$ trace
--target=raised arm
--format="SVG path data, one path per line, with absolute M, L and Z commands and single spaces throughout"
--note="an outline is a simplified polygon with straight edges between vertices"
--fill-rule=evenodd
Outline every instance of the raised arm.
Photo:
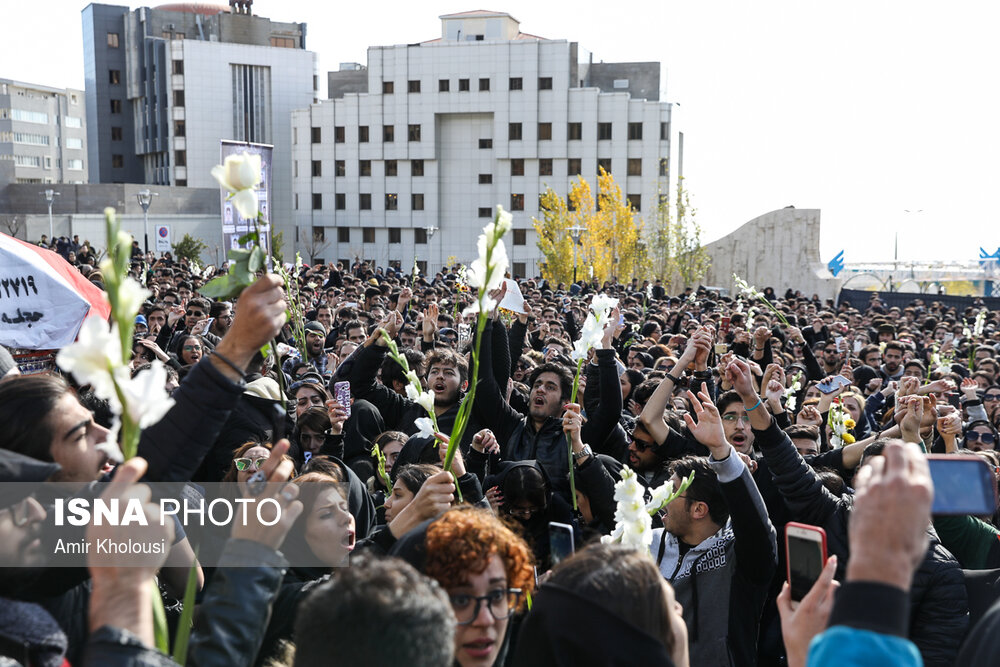
M 657 443 L 665 442 L 669 434 L 669 428 L 664 420 L 663 416 L 678 381 L 701 352 L 706 356 L 711 348 L 711 335 L 708 329 L 701 328 L 689 340 L 687 346 L 675 365 L 672 374 L 667 374 L 647 402 L 639 417 L 640 421 Z

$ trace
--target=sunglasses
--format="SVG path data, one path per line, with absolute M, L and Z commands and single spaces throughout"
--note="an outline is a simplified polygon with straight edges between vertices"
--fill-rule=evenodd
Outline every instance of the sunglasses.
M 986 444 L 995 444 L 996 439 L 993 433 L 981 433 L 974 431 L 970 431 L 965 434 L 965 441 L 970 442 L 980 441 Z
M 633 437 L 632 440 L 635 445 L 637 451 L 644 452 L 651 448 L 656 444 L 650 441 L 643 440 Z
M 322 384 L 320 380 L 314 377 L 306 377 L 291 384 L 288 389 L 288 393 L 292 395 L 296 391 L 301 387 L 307 384 L 316 385 L 320 385 Z
M 983 399 L 985 401 L 995 402 L 1000 401 L 1000 394 L 996 393 L 986 394 Z
M 201 351 L 202 347 L 201 346 L 193 345 L 187 345 L 183 346 L 183 351 L 188 351 L 186 352 L 195 351 Z
M 253 459 L 244 457 L 235 459 L 234 463 L 238 471 L 256 470 L 260 470 L 261 466 L 270 458 L 266 456 Z

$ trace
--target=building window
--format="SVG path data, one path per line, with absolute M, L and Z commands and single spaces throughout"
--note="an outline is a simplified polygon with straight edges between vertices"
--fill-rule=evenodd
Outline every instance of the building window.
M 439 79 L 439 92 L 448 92 L 450 89 L 450 79 Z
M 489 207 L 478 207 L 478 218 L 492 218 L 492 209 Z
M 414 228 L 414 244 L 427 244 L 427 236 L 425 228 Z
M 174 106 L 181 107 L 185 106 L 185 96 L 183 90 L 174 90 L 173 93 L 173 98 Z
M 335 193 L 335 210 L 346 210 L 346 193 Z
M 582 123 L 578 122 L 569 122 L 567 130 L 567 136 L 568 140 L 582 140 Z
M 408 93 L 421 93 L 421 84 L 420 80 L 408 80 Z
M 345 143 L 345 126 L 335 126 L 334 130 L 335 132 L 335 143 Z
M 522 246 L 526 245 L 526 229 L 513 229 L 513 245 L 518 246 Z
M 401 244 L 401 228 L 388 228 L 389 244 Z
M 526 276 L 526 264 L 523 262 L 512 262 L 512 273 L 514 278 L 518 279 Z
M 567 196 L 566 201 L 567 211 L 572 212 L 577 211 L 577 204 L 575 200 L 573 200 L 571 196 Z
M 511 211 L 524 211 L 524 194 L 511 194 Z
M 70 137 L 66 139 L 66 147 L 69 149 L 82 149 L 83 145 L 82 138 L 76 138 Z
M 543 158 L 539 160 L 539 176 L 551 176 L 553 173 L 553 160 L 550 158 Z
M 552 90 L 552 77 L 540 77 L 538 80 L 538 90 Z
M 461 92 L 470 91 L 470 79 L 464 78 L 466 79 L 459 79 L 459 91 Z
M 312 232 L 313 242 L 321 243 L 325 241 L 325 227 L 313 227 Z
M 511 176 L 524 176 L 524 159 L 516 158 L 511 160 Z
M 111 141 L 123 141 L 123 131 L 122 127 L 112 126 L 111 129 Z M 182 133 L 175 136 L 184 136 Z M 183 130 L 183 124 L 182 127 Z
M 119 48 L 119 34 L 110 32 L 107 35 L 107 47 L 116 49 Z
M 382 86 L 382 91 L 383 95 L 392 94 L 394 93 L 394 82 L 390 81 L 383 81 Z
M 65 126 L 68 128 L 82 128 L 82 119 L 78 117 L 66 116 L 65 119 Z M 39 121 L 30 121 L 33 122 L 40 122 L 47 123 L 47 114 L 42 113 L 32 112 L 33 114 L 45 118 L 45 120 Z M 15 115 L 13 120 L 19 120 Z M 12 109 L 12 113 L 18 111 Z
M 412 193 L 411 196 L 411 210 L 418 211 L 424 210 L 424 195 L 421 193 Z
M 83 159 L 67 159 L 67 168 L 70 170 L 83 170 Z M 47 163 L 47 167 L 49 166 Z
M 478 184 L 491 184 L 493 181 L 492 174 L 479 174 L 478 179 Z
M 371 210 L 371 193 L 361 193 L 359 196 L 359 210 Z
M 383 125 L 383 142 L 389 143 L 394 141 L 394 125 Z
M 490 91 L 490 78 L 479 78 L 478 91 Z
M 552 123 L 548 122 L 538 123 L 538 140 L 552 140 Z
M 121 74 L 120 70 L 109 70 L 109 85 L 119 85 L 121 82 Z
M 322 193 L 312 193 L 312 210 L 322 210 Z
M 369 142 L 369 126 L 358 126 L 358 143 L 364 143 Z
M 335 160 L 335 177 L 342 177 L 346 176 L 346 160 Z
M 668 175 L 669 164 L 669 160 L 666 158 L 661 158 L 659 161 L 659 176 L 664 177 Z
M 627 162 L 627 175 L 632 176 L 642 176 L 642 160 L 638 158 L 629 158 Z
M 578 175 L 582 175 L 582 160 L 579 158 L 570 158 L 567 162 L 567 173 L 571 176 Z
M 270 143 L 271 119 L 271 71 L 269 66 L 243 65 L 233 64 L 231 68 L 232 72 L 232 86 L 234 139 L 241 141 Z
M 642 132 L 642 122 L 629 122 L 628 125 L 628 140 L 641 140 L 643 135 Z
M 293 162 L 293 178 L 298 178 L 298 161 L 296 160 L 294 161 Z
M 186 151 L 182 150 L 177 150 L 179 151 L 175 151 L 175 166 L 186 166 Z
M 424 176 L 424 160 L 420 159 L 411 161 L 411 176 L 416 177 L 420 177 Z
M 269 38 L 271 47 L 284 48 L 296 48 L 296 40 L 291 37 L 279 37 L 273 36 Z
M 371 160 L 359 160 L 359 177 L 371 177 Z
M 42 161 L 40 156 L 18 155 L 14 155 L 14 165 L 22 167 L 41 167 Z
M 322 160 L 313 160 L 311 163 L 311 173 L 312 177 L 322 177 Z
M 398 176 L 398 164 L 397 160 L 386 160 L 384 163 L 384 168 L 385 176 Z
M 514 91 L 519 91 L 523 89 L 523 81 L 521 77 L 511 77 L 509 80 L 509 90 Z
M 612 140 L 612 124 L 606 122 L 604 123 L 598 123 L 598 136 L 598 140 Z
M 375 227 L 362 227 L 363 235 L 363 243 L 375 243 Z
M 669 123 L 665 122 L 660 122 L 660 140 L 663 141 L 668 140 L 669 136 Z
M 321 127 L 311 127 L 311 143 L 316 144 L 321 143 Z
M 480 149 L 492 149 L 492 139 L 488 138 L 486 139 L 480 139 L 478 144 Z
M 627 194 L 627 200 L 630 206 L 637 212 L 641 212 L 641 195 L 637 194 Z
M 427 260 L 417 260 L 416 264 L 417 264 L 419 271 L 422 276 L 427 274 Z
M 385 193 L 385 210 L 389 211 L 393 211 L 398 210 L 398 195 L 395 193 Z
M 123 155 L 117 155 L 113 154 L 111 157 L 111 164 L 112 168 L 124 168 L 124 160 Z
M 509 140 L 522 140 L 522 123 L 509 123 Z
M 299 208 L 299 193 L 294 193 L 293 202 L 293 206 L 294 210 L 298 210 Z M 296 233 L 298 236 L 298 228 L 296 228 Z
M 340 227 L 337 230 L 338 243 L 350 243 L 350 228 L 344 227 Z
M 597 159 L 597 173 L 600 174 L 602 169 L 607 173 L 611 174 L 611 159 L 609 158 Z
M 178 75 L 184 75 L 184 60 L 172 60 L 172 70 L 173 74 Z
M 174 135 L 177 137 L 182 137 L 186 136 L 186 126 L 185 121 L 175 121 L 174 126 Z M 113 130 L 118 129 L 119 141 L 121 138 L 121 128 L 116 128 L 112 128 L 112 139 L 114 139 L 115 131 Z
M 408 124 L 408 141 L 413 142 L 417 142 L 421 141 L 421 124 Z

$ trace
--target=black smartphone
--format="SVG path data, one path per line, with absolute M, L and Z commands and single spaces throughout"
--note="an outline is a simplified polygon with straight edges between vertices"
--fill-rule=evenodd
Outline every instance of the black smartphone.
M 961 515 L 984 516 L 991 515 L 996 511 L 997 501 L 997 484 L 993 468 L 984 459 L 975 455 L 927 455 L 928 462 L 934 487 L 934 498 L 932 508 L 932 515 Z
M 550 555 L 553 567 L 562 560 L 572 555 L 575 550 L 573 531 L 572 525 L 556 522 L 549 522 L 549 531 Z

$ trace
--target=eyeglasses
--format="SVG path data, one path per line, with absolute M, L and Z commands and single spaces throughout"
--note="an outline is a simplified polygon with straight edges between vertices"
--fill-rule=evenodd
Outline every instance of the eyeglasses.
M 735 423 L 741 421 L 745 423 L 750 424 L 750 416 L 744 413 L 739 415 L 730 413 L 728 414 L 722 415 L 722 420 L 729 423 Z
M 1000 394 L 996 393 L 986 394 L 983 399 L 985 401 L 995 402 L 1000 401 Z
M 260 470 L 261 466 L 268 460 L 269 456 L 265 456 L 254 459 L 244 457 L 235 459 L 234 463 L 238 471 L 256 470 Z
M 636 450 L 640 452 L 644 452 L 650 448 L 655 446 L 654 442 L 639 439 L 632 436 L 632 442 L 634 443 Z
M 974 431 L 968 431 L 965 435 L 965 440 L 968 442 L 980 441 L 987 445 L 995 443 L 996 439 L 993 433 L 981 433 Z
M 186 352 L 195 351 L 200 351 L 202 350 L 202 346 L 198 345 L 187 345 L 183 346 L 183 351 L 188 351 Z
M 509 617 L 518 606 L 522 592 L 520 588 L 511 588 L 507 589 L 496 589 L 483 596 L 474 596 L 466 594 L 459 594 L 450 596 L 452 606 L 458 625 L 470 625 L 478 617 L 481 606 L 485 601 L 488 610 L 495 620 L 503 620 Z
M 324 401 L 323 397 L 318 395 L 312 395 L 308 397 L 300 397 L 296 399 L 296 405 L 301 406 L 305 406 L 310 404 L 317 405 L 322 405 Z
M 515 518 L 529 519 L 536 514 L 543 512 L 546 508 L 521 508 L 510 506 L 506 506 L 505 509 L 506 513 Z
M 185 315 L 187 316 L 185 317 L 205 318 L 205 314 L 201 312 L 197 311 L 187 311 Z

